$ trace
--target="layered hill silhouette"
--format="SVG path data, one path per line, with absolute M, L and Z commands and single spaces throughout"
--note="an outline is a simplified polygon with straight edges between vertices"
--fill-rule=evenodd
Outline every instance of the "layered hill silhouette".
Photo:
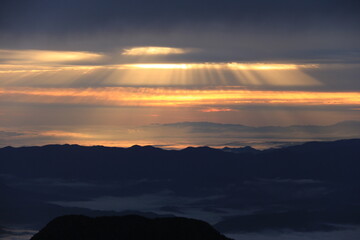
M 131 215 L 119 217 L 98 217 L 94 218 L 78 215 L 70 215 L 56 218 L 49 223 L 39 232 L 32 237 L 31 240 L 78 240 L 82 239 L 91 240 L 167 240 L 230 240 L 215 230 L 215 229 L 205 222 L 197 220 L 185 218 L 164 218 L 150 219 L 135 215 Z
M 179 151 L 173 150 L 165 150 L 149 146 L 142 147 L 138 146 L 127 148 L 114 148 L 97 146 L 93 147 L 87 147 L 75 145 L 49 145 L 41 147 L 23 147 L 17 148 L 7 147 L 0 149 L 0 174 L 9 174 L 21 177 L 32 178 L 49 178 L 95 180 L 102 179 L 107 180 L 156 178 L 161 179 L 183 179 L 184 173 L 188 178 L 186 179 L 193 181 L 199 178 L 210 177 L 217 182 L 232 178 L 240 179 L 257 177 L 264 178 L 270 177 L 300 179 L 308 178 L 323 180 L 347 180 L 351 181 L 360 178 L 356 171 L 360 165 L 358 158 L 360 154 L 360 139 L 329 142 L 311 142 L 301 145 L 277 149 L 266 150 L 261 152 L 245 151 L 237 153 L 207 147 L 187 148 Z
M 310 142 L 301 145 L 260 151 L 251 148 L 239 149 L 215 149 L 207 147 L 191 147 L 181 150 L 166 150 L 149 146 L 135 146 L 128 148 L 117 148 L 97 146 L 87 147 L 76 145 L 49 145 L 40 147 L 0 148 L 0 225 L 7 227 L 12 224 L 26 224 L 38 228 L 57 216 L 75 214 L 93 216 L 114 215 L 123 215 L 125 210 L 134 210 L 128 213 L 142 213 L 137 207 L 142 204 L 146 210 L 157 214 L 145 214 L 149 217 L 184 214 L 195 210 L 203 216 L 215 216 L 218 222 L 211 222 L 222 232 L 246 232 L 268 230 L 291 229 L 295 231 L 337 231 L 331 224 L 360 224 L 359 204 L 360 200 L 360 139 L 327 142 Z M 111 208 L 111 204 L 130 206 L 130 208 L 117 210 Z M 105 199 L 113 202 L 106 202 L 108 209 L 103 209 L 101 203 Z M 137 201 L 137 205 L 126 205 L 128 200 Z M 147 206 L 149 199 L 159 205 Z M 238 214 L 243 210 L 252 210 L 247 214 Z M 269 216 L 277 219 L 268 222 Z M 196 219 L 198 215 L 189 215 Z

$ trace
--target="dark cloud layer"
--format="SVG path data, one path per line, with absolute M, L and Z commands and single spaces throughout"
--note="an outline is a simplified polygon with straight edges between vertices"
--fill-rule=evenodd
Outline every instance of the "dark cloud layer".
M 166 1 L 162 0 L 154 1 L 146 1 L 142 0 L 134 1 L 127 0 L 123 1 L 107 0 L 109 1 L 85 0 L 69 1 L 71 0 L 55 1 L 37 0 L 35 1 L 3 1 L 1 11 L 1 29 L 15 31 L 47 31 L 65 33 L 69 31 L 91 31 L 95 29 L 120 28 L 126 28 L 130 26 L 154 27 L 173 26 L 177 24 L 220 23 L 226 24 L 231 23 L 251 25 L 255 24 L 262 25 L 271 25 L 275 28 L 284 27 L 301 27 L 314 24 L 329 25 L 335 24 L 345 26 L 358 26 L 360 5 L 358 1 L 321 0 L 317 1 L 288 1 L 283 0 L 267 1 L 262 0 L 248 1 L 237 1 L 231 0 L 219 1 L 215 0 L 199 1 Z
M 107 51 L 119 50 L 131 46 L 153 45 L 158 46 L 189 47 L 203 50 L 187 56 L 177 56 L 171 60 L 176 61 L 285 61 L 358 62 L 360 18 L 360 5 L 358 1 L 321 0 L 287 1 L 283 0 L 267 1 L 263 0 L 247 1 L 226 0 L 222 1 L 209 0 L 205 1 L 147 1 L 143 0 L 133 1 L 119 1 L 111 0 L 105 1 L 85 0 L 69 1 L 71 0 L 55 1 L 36 0 L 32 1 L 10 1 L 6 0 L 1 3 L 0 16 L 0 44 L 1 48 L 20 49 L 41 49 Z

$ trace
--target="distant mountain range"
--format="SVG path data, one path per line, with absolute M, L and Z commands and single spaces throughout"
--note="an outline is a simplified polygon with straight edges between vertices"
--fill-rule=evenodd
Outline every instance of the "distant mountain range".
M 328 142 L 310 142 L 299 145 L 260 151 L 249 147 L 216 149 L 208 147 L 190 147 L 180 150 L 166 150 L 150 146 L 135 146 L 128 148 L 118 148 L 97 146 L 87 147 L 76 145 L 49 145 L 41 147 L 0 148 L 0 225 L 5 226 L 25 224 L 37 229 L 55 217 L 66 214 L 77 214 L 93 216 L 110 215 L 121 215 L 133 213 L 149 217 L 169 216 L 178 215 L 208 220 L 223 232 L 239 232 L 290 229 L 294 231 L 336 231 L 340 227 L 330 227 L 334 224 L 343 226 L 360 224 L 360 139 L 353 139 Z M 114 206 L 125 206 L 120 209 Z M 266 220 L 273 217 L 274 221 Z
M 302 134 L 300 133 L 317 134 L 326 134 L 330 135 L 337 134 L 342 134 L 346 135 L 359 136 L 359 132 L 356 130 L 360 130 L 360 121 L 345 121 L 330 125 L 302 125 L 280 126 L 263 126 L 257 127 L 249 126 L 238 124 L 228 124 L 208 122 L 182 122 L 166 124 L 156 124 L 150 125 L 147 127 L 157 127 L 180 128 L 191 128 L 191 132 L 196 133 L 226 132 L 231 131 L 235 133 L 245 132 L 252 133 L 259 133 L 263 134 L 270 133 L 295 133 Z
M 155 146 L 167 149 L 179 149 L 188 146 L 209 146 L 217 148 L 227 147 L 236 148 L 250 146 L 256 149 L 265 149 L 275 147 L 281 147 L 299 144 L 310 141 L 333 141 L 341 139 L 353 139 L 360 138 L 360 121 L 347 121 L 325 126 L 308 125 L 288 126 L 265 126 L 257 127 L 238 124 L 229 124 L 209 122 L 181 122 L 165 124 L 152 124 L 143 126 L 131 127 L 123 127 L 93 128 L 81 129 L 78 131 L 66 129 L 43 129 L 28 131 L 24 130 L 6 129 L 0 129 L 0 146 L 4 147 L 8 145 L 14 146 L 43 145 L 46 143 L 79 143 L 88 144 L 107 143 L 128 146 L 128 144 L 151 144 Z
M 76 145 L 49 145 L 41 147 L 23 147 L 17 148 L 7 147 L 0 149 L 0 173 L 29 178 L 50 178 L 86 180 L 91 180 L 150 179 L 182 179 L 185 173 L 189 179 L 210 176 L 214 180 L 218 177 L 222 179 L 232 177 L 238 179 L 272 177 L 298 179 L 308 178 L 322 180 L 332 179 L 336 177 L 340 179 L 358 179 L 358 175 L 354 168 L 349 168 L 348 166 L 358 165 L 360 139 L 329 142 L 311 142 L 300 145 L 261 151 L 247 148 L 229 151 L 229 149 L 216 149 L 208 147 L 189 147 L 182 150 L 166 150 L 150 146 L 135 146 L 128 148 L 117 148 L 97 146 L 87 147 Z
M 311 125 L 275 126 L 266 126 L 256 127 L 237 124 L 227 124 L 208 122 L 184 122 L 165 124 L 155 124 L 146 126 L 140 129 L 142 135 L 147 135 L 151 136 L 155 139 L 160 138 L 169 139 L 169 144 L 177 140 L 193 145 L 203 145 L 237 147 L 241 146 L 243 147 L 249 145 L 256 148 L 264 148 L 284 146 L 309 141 L 332 141 L 340 139 L 349 139 L 360 138 L 360 121 L 345 121 L 330 125 L 325 126 Z

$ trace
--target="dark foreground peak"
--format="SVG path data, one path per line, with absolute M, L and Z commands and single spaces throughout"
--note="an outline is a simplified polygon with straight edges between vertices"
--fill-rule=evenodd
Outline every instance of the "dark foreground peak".
M 212 227 L 208 223 L 193 219 L 175 217 L 150 219 L 135 215 L 91 218 L 79 215 L 68 215 L 53 219 L 50 223 L 31 238 L 31 240 L 79 240 L 81 239 L 92 240 L 170 240 L 230 240 L 219 233 Z

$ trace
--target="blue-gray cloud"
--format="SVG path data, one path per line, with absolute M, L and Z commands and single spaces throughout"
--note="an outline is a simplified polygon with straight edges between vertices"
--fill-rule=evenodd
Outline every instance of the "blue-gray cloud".
M 181 1 L 168 1 L 162 0 L 152 1 L 140 0 L 136 1 L 124 0 L 120 1 L 112 0 L 103 1 L 93 0 L 68 0 L 56 1 L 37 0 L 33 1 L 3 1 L 1 11 L 1 28 L 13 31 L 40 31 L 63 33 L 74 31 L 92 31 L 96 29 L 126 28 L 134 26 L 139 26 L 143 28 L 166 26 L 172 27 L 179 24 L 185 24 L 190 25 L 200 23 L 227 23 L 251 25 L 271 25 L 275 28 L 287 27 L 296 29 L 307 25 L 319 24 L 330 27 L 334 24 L 350 27 L 359 25 L 359 13 L 360 5 L 358 1 L 351 1 L 326 0 L 312 1 L 308 0 L 298 1 L 277 0 L 273 1 L 259 0 L 252 1 L 244 0 L 239 1 L 229 0 L 219 1 L 215 0 Z
M 285 61 L 358 62 L 360 18 L 360 5 L 358 1 L 321 0 L 317 1 L 287 1 L 283 0 L 267 1 L 263 0 L 247 1 L 235 1 L 231 0 L 219 1 L 212 0 L 204 1 L 116 1 L 112 0 L 104 1 L 86 0 L 68 1 L 46 1 L 42 0 L 28 1 L 6 1 L 2 1 L 0 12 L 0 45 L 4 48 L 20 48 L 111 51 L 131 46 L 141 46 L 146 45 L 199 48 L 204 50 L 187 56 L 174 56 L 171 61 Z

